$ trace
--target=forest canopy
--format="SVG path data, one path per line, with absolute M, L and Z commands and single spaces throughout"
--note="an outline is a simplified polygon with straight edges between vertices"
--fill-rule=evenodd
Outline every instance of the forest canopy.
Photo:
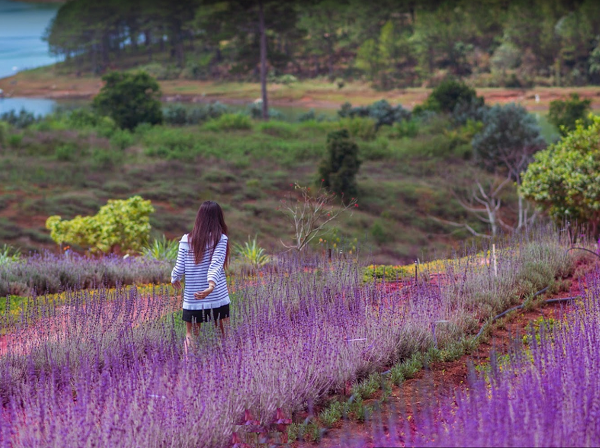
M 124 69 L 141 66 L 157 78 L 258 80 L 259 76 L 259 5 L 263 4 L 267 40 L 269 73 L 273 82 L 326 76 L 332 80 L 363 79 L 382 89 L 423 85 L 431 86 L 450 76 L 470 81 L 473 86 L 529 87 L 533 85 L 568 86 L 600 83 L 600 2 L 593 0 L 531 0 L 527 1 L 473 0 L 386 0 L 367 2 L 360 0 L 263 1 L 165 0 L 71 0 L 63 5 L 47 31 L 46 38 L 53 53 L 65 57 L 67 69 L 80 73 L 89 72 L 98 74 L 110 69 Z

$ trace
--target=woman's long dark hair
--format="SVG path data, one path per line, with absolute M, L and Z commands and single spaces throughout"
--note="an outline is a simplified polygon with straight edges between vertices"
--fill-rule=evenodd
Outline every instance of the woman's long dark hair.
M 204 201 L 201 205 L 198 211 L 193 229 L 188 239 L 191 248 L 194 255 L 195 263 L 198 264 L 202 262 L 206 250 L 211 250 L 211 260 L 215 249 L 223 234 L 227 235 L 228 230 L 221 207 L 215 201 Z M 224 264 L 226 267 L 229 262 L 229 242 L 227 242 L 226 256 Z

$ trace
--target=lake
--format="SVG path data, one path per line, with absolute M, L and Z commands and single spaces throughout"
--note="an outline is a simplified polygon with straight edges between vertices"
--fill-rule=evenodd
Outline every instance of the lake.
M 0 0 L 0 78 L 10 76 L 18 71 L 50 64 L 57 62 L 60 58 L 50 55 L 47 42 L 42 40 L 42 36 L 56 14 L 60 6 L 59 4 L 45 3 L 25 3 L 6 0 Z

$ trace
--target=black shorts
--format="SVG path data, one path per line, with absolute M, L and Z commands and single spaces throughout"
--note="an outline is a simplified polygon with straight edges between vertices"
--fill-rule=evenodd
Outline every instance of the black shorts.
M 183 321 L 188 322 L 195 322 L 200 323 L 209 321 L 214 319 L 215 320 L 229 318 L 230 312 L 229 307 L 229 303 L 220 307 L 200 310 L 191 310 L 183 309 L 183 313 L 182 317 Z

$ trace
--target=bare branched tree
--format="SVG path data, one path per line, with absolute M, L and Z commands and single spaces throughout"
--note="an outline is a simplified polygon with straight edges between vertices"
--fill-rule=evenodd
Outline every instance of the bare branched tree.
M 289 245 L 281 241 L 284 247 L 301 251 L 317 236 L 325 230 L 327 226 L 341 214 L 345 212 L 349 211 L 358 206 L 356 198 L 338 203 L 335 193 L 331 193 L 321 187 L 313 195 L 309 187 L 301 186 L 296 183 L 294 188 L 296 195 L 291 195 L 287 198 L 281 201 L 281 205 L 278 209 L 283 212 L 293 225 L 294 231 L 293 244 Z

